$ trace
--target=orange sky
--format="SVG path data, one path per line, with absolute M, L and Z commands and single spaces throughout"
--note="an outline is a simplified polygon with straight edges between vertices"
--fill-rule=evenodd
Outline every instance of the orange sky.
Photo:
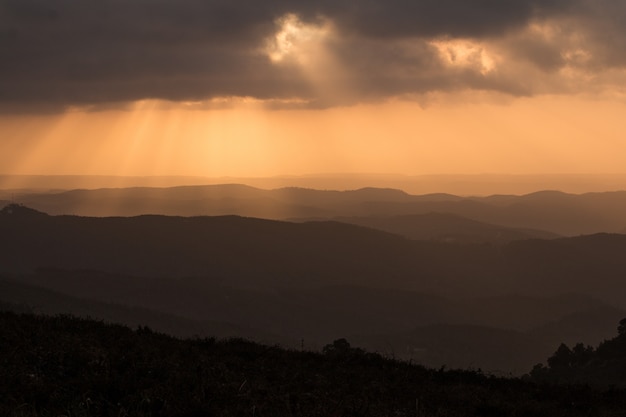
M 268 176 L 286 174 L 296 175 L 327 172 L 355 172 L 407 174 L 486 173 L 532 174 L 539 173 L 610 173 L 625 172 L 626 143 L 622 128 L 626 105 L 618 100 L 551 96 L 515 99 L 479 96 L 467 93 L 433 97 L 423 105 L 413 102 L 391 101 L 383 104 L 359 105 L 321 110 L 270 110 L 255 102 L 233 104 L 233 108 L 211 109 L 190 109 L 184 105 L 142 101 L 124 110 L 84 112 L 76 110 L 54 115 L 24 115 L 0 118 L 0 128 L 4 139 L 0 144 L 0 165 L 6 174 L 192 175 L 213 176 Z
M 58 0 L 34 0 L 0 6 L 0 24 L 12 29 L 0 41 L 4 52 L 0 75 L 0 174 L 179 175 L 257 177 L 323 173 L 478 174 L 626 173 L 623 117 L 626 113 L 626 9 L 615 1 L 579 0 L 570 4 L 532 1 L 469 3 L 465 0 L 400 2 L 383 0 L 326 2 L 268 0 L 256 3 L 252 14 L 250 3 L 239 1 L 101 2 L 90 8 Z

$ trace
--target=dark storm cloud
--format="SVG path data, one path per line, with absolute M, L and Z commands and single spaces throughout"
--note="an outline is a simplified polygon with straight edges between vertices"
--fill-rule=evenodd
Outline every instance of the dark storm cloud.
M 619 0 L 589 0 L 577 4 L 576 13 L 580 20 L 580 24 L 588 29 L 585 35 L 587 42 L 593 45 L 596 58 L 592 64 L 603 66 L 622 67 L 626 65 L 626 2 Z
M 513 33 L 522 33 L 529 22 L 556 19 L 583 25 L 589 43 L 597 48 L 602 58 L 601 65 L 624 65 L 625 5 L 615 0 L 546 0 L 329 0 L 315 1 L 293 0 L 63 0 L 0 0 L 0 109 L 59 107 L 128 101 L 149 98 L 173 100 L 198 100 L 222 96 L 250 96 L 262 99 L 301 98 L 321 102 L 297 68 L 273 64 L 261 48 L 277 29 L 276 20 L 287 13 L 296 13 L 304 22 L 317 23 L 330 18 L 339 33 L 330 49 L 350 77 L 354 92 L 352 100 L 461 88 L 492 89 L 515 93 L 524 89 L 496 75 L 488 77 L 470 68 L 450 69 L 443 65 L 437 50 L 427 44 L 430 39 L 468 38 L 487 41 L 505 39 Z M 555 40 L 517 38 L 509 46 L 513 56 L 522 56 L 543 71 L 555 71 L 565 65 Z M 411 49 L 401 45 L 408 40 L 415 44 Z
M 444 0 L 408 1 L 404 0 L 370 1 L 352 2 L 353 7 L 334 10 L 341 25 L 360 34 L 373 37 L 436 36 L 444 34 L 451 36 L 480 36 L 497 34 L 517 26 L 523 25 L 533 14 L 535 8 L 532 2 L 509 0 L 482 0 L 472 1 Z

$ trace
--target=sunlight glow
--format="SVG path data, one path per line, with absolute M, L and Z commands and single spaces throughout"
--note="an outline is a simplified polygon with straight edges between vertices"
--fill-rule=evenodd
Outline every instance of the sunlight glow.
M 496 61 L 492 53 L 488 52 L 486 46 L 469 40 L 453 39 L 449 40 L 439 40 L 431 41 L 430 44 L 436 48 L 443 62 L 447 65 L 451 67 L 470 68 L 477 69 L 481 74 L 485 75 L 496 68 Z
M 332 44 L 337 34 L 333 22 L 320 16 L 314 23 L 304 23 L 296 14 L 286 14 L 277 20 L 276 24 L 278 29 L 274 36 L 267 40 L 265 52 L 275 66 L 289 66 L 297 71 L 300 76 L 308 83 L 317 101 L 321 103 L 340 103 L 344 101 L 349 101 L 356 95 L 351 74 L 343 66 L 340 59 L 333 51 Z
M 315 50 L 328 34 L 330 29 L 328 22 L 325 22 L 321 25 L 308 24 L 301 21 L 297 15 L 289 13 L 279 18 L 276 22 L 280 29 L 267 43 L 266 52 L 273 62 L 281 62 L 291 59 L 302 65 L 308 63 L 313 57 Z
M 574 100 L 557 96 L 517 100 L 504 105 L 500 101 L 472 100 L 460 101 L 457 93 L 453 99 L 434 99 L 423 107 L 413 102 L 393 101 L 378 105 L 362 105 L 321 110 L 270 110 L 248 104 L 231 108 L 190 110 L 189 106 L 146 100 L 125 109 L 94 112 L 72 112 L 34 117 L 0 117 L 0 129 L 6 139 L 0 143 L 0 165 L 4 173 L 23 174 L 149 175 L 180 175 L 254 177 L 288 174 L 298 175 L 325 172 L 353 172 L 413 174 L 521 173 L 602 173 L 623 171 L 623 159 L 626 149 L 620 129 L 626 104 L 612 100 L 589 101 L 584 97 Z

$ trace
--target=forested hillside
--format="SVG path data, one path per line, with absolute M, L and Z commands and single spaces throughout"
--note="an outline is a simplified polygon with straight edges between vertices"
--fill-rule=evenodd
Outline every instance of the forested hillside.
M 68 317 L 48 317 L 1 312 L 0 317 L 0 415 L 34 417 L 47 416 L 169 416 L 174 417 L 213 416 L 381 416 L 519 416 L 572 417 L 598 415 L 609 417 L 623 416 L 626 411 L 626 392 L 616 390 L 602 391 L 585 387 L 542 385 L 517 379 L 505 379 L 484 375 L 478 371 L 435 370 L 393 360 L 352 348 L 345 339 L 337 340 L 325 347 L 322 353 L 303 352 L 256 344 L 242 340 L 217 340 L 209 338 L 182 340 L 155 333 L 144 327 L 133 330 L 117 325 Z
M 571 348 L 566 344 L 562 343 L 556 351 L 547 361 L 547 366 L 539 364 L 532 369 L 531 376 L 538 381 L 548 381 L 554 383 L 574 383 L 591 384 L 604 387 L 626 387 L 626 317 L 619 322 L 617 337 L 601 342 L 596 348 L 579 343 Z
M 626 304 L 626 257 L 626 235 L 606 234 L 546 240 L 536 239 L 515 241 L 504 244 L 467 244 L 416 240 L 360 226 L 330 221 L 296 223 L 230 216 L 212 217 L 184 217 L 152 216 L 94 218 L 74 216 L 51 216 L 17 204 L 0 209 L 0 284 L 6 289 L 0 293 L 0 301 L 45 313 L 72 313 L 123 322 L 130 325 L 143 324 L 176 336 L 201 335 L 240 336 L 293 347 L 304 342 L 308 348 L 319 349 L 330 340 L 347 336 L 357 346 L 432 366 L 481 367 L 489 371 L 519 375 L 550 354 L 556 344 L 582 342 L 594 345 L 613 334 L 611 323 L 623 317 Z

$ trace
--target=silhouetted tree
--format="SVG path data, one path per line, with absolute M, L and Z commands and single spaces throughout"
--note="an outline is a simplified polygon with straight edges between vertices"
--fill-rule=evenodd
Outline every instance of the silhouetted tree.
M 577 366 L 582 366 L 588 362 L 593 356 L 594 349 L 590 346 L 585 346 L 581 343 L 577 343 L 574 347 L 571 352 L 570 365 Z
M 331 344 L 324 346 L 323 351 L 324 354 L 341 354 L 350 352 L 351 346 L 345 338 L 341 338 L 336 340 Z
M 534 367 L 529 375 L 536 381 L 544 381 L 560 383 L 578 383 L 591 384 L 603 387 L 616 386 L 622 388 L 626 387 L 626 319 L 621 319 L 618 328 L 619 335 L 614 338 L 600 343 L 597 348 L 578 343 L 571 350 L 566 344 L 561 344 L 557 350 L 548 360 L 548 367 L 539 364 Z
M 572 358 L 572 352 L 566 344 L 562 343 L 561 344 L 555 353 L 548 359 L 548 363 L 549 367 L 553 370 L 563 370 L 568 368 L 571 366 Z

